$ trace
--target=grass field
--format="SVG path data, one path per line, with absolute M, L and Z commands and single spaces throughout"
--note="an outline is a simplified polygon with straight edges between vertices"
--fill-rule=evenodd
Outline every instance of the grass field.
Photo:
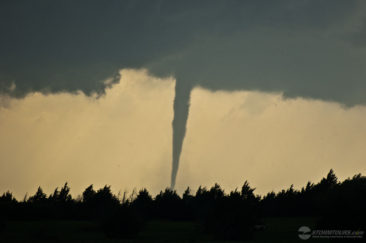
M 122 239 L 108 238 L 100 228 L 97 222 L 83 221 L 9 221 L 1 228 L 0 235 L 0 242 L 108 242 L 197 242 L 221 242 L 214 240 L 212 236 L 205 233 L 197 222 L 152 221 L 148 223 L 135 239 L 126 240 Z M 315 219 L 311 218 L 267 218 L 265 221 L 266 228 L 255 232 L 253 239 L 246 242 L 328 242 L 328 239 L 310 239 L 306 241 L 299 239 L 297 231 L 299 227 L 305 225 L 311 228 L 315 223 Z

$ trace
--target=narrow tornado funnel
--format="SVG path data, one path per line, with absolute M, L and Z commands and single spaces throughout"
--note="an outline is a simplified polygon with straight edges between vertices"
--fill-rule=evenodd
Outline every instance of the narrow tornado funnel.
M 190 101 L 191 85 L 182 84 L 181 82 L 176 81 L 175 89 L 174 110 L 174 116 L 172 124 L 173 133 L 172 150 L 172 162 L 171 185 L 171 189 L 174 189 L 176 181 L 177 172 L 179 167 L 179 161 L 183 143 L 186 131 L 186 126 L 188 117 Z

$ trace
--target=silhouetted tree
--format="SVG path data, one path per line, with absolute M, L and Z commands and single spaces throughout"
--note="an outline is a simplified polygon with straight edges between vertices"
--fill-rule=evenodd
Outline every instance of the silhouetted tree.
M 147 189 L 144 189 L 140 190 L 135 199 L 131 204 L 132 207 L 136 212 L 137 213 L 141 215 L 141 217 L 149 218 L 152 216 L 153 204 L 153 200 Z
M 190 187 L 186 187 L 188 188 L 184 191 L 182 198 L 184 200 L 191 200 L 193 197 L 192 193 L 191 195 L 191 191 Z
M 53 194 L 50 195 L 49 199 L 55 202 L 63 203 L 70 202 L 72 198 L 70 194 L 69 195 L 70 189 L 67 184 L 66 182 L 59 192 L 58 188 L 55 189 Z
M 230 196 L 225 196 L 224 193 L 217 184 L 210 190 L 213 196 L 215 202 L 213 211 L 208 214 L 204 224 L 206 229 L 220 239 L 229 240 L 238 240 L 247 239 L 251 237 L 257 220 L 256 215 L 257 215 L 256 198 L 253 193 L 254 189 L 250 188 L 249 184 L 246 180 L 240 193 L 236 190 L 228 195 Z
M 162 191 L 155 197 L 156 213 L 157 217 L 161 218 L 168 219 L 176 220 L 184 218 L 184 216 L 181 210 L 184 206 L 183 202 L 175 190 L 172 190 L 167 188 L 164 192 Z
M 352 229 L 365 230 L 366 226 L 364 205 L 366 205 L 366 177 L 358 174 L 341 182 L 339 182 L 332 168 L 328 174 L 317 183 L 309 182 L 299 190 L 295 189 L 293 185 L 276 193 L 272 192 L 268 193 L 262 198 L 254 194 L 255 189 L 246 180 L 240 190 L 235 189 L 227 194 L 217 183 L 209 189 L 200 186 L 193 196 L 188 186 L 181 198 L 176 191 L 168 189 L 161 191 L 154 199 L 146 189 L 142 189 L 138 193 L 134 191 L 128 200 L 126 195 L 121 203 L 107 185 L 95 191 L 92 184 L 86 188 L 79 200 L 73 199 L 70 194 L 70 188 L 66 182 L 61 189 L 57 188 L 48 197 L 39 186 L 34 195 L 18 203 L 10 191 L 3 193 L 0 197 L 0 214 L 3 219 L 16 219 L 20 220 L 35 219 L 85 219 L 99 222 L 106 234 L 112 237 L 132 238 L 143 228 L 145 220 L 163 219 L 174 220 L 195 220 L 200 223 L 206 231 L 220 239 L 229 240 L 240 240 L 250 238 L 256 225 L 263 222 L 259 217 L 280 216 L 294 217 L 303 216 L 320 218 L 317 227 L 323 229 Z M 0 224 L 5 224 L 2 220 Z
M 7 191 L 0 196 L 0 229 L 2 223 L 4 228 L 5 227 L 5 223 L 4 221 L 16 211 L 17 201 L 14 197 L 11 192 Z
M 0 203 L 16 203 L 17 201 L 13 196 L 11 192 L 8 191 L 4 193 L 0 196 Z
M 41 187 L 39 186 L 36 193 L 27 200 L 30 202 L 42 202 L 46 201 L 47 196 L 43 191 Z
M 241 194 L 244 200 L 255 200 L 254 192 L 255 188 L 250 188 L 249 183 L 248 181 L 245 181 L 243 185 L 241 190 Z
M 82 194 L 82 199 L 84 203 L 89 203 L 94 200 L 96 192 L 94 191 L 93 186 L 94 185 L 91 185 L 87 187 Z

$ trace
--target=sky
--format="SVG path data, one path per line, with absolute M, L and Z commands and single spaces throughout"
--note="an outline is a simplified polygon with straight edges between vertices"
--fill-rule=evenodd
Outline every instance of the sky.
M 116 191 L 144 187 L 156 192 L 168 186 L 181 190 L 187 186 L 211 185 L 216 181 L 229 190 L 239 186 L 247 179 L 262 193 L 292 185 L 301 186 L 309 180 L 318 181 L 332 167 L 341 178 L 365 172 L 363 148 L 366 81 L 366 5 L 364 1 L 309 0 L 249 1 L 167 1 L 163 0 L 103 1 L 45 1 L 5 0 L 0 3 L 0 152 L 0 191 L 11 190 L 19 197 L 41 185 L 49 191 L 67 181 L 77 193 L 90 184 L 98 185 L 111 184 Z
M 171 145 L 174 91 L 175 79 L 171 77 L 162 79 L 152 76 L 145 70 L 123 69 L 119 83 L 106 90 L 106 94 L 98 99 L 84 95 L 67 93 L 51 94 L 32 93 L 23 99 L 7 99 L 7 105 L 0 108 L 0 191 L 11 190 L 19 200 L 27 193 L 34 194 L 39 184 L 48 194 L 68 181 L 73 195 L 78 195 L 91 183 L 97 188 L 110 184 L 116 194 L 136 190 L 145 187 L 154 194 L 169 186 L 171 165 Z M 309 181 L 318 182 L 332 167 L 341 180 L 360 172 L 364 174 L 366 169 L 364 142 L 366 135 L 366 106 L 347 108 L 336 103 L 309 99 L 284 99 L 282 94 L 247 91 L 211 91 L 197 87 L 192 94 L 189 120 L 181 158 L 181 166 L 178 175 L 176 188 L 181 194 L 188 185 L 195 190 L 200 185 L 209 187 L 217 182 L 227 191 L 240 187 L 247 179 L 259 194 L 280 190 L 294 184 L 295 188 L 300 188 Z

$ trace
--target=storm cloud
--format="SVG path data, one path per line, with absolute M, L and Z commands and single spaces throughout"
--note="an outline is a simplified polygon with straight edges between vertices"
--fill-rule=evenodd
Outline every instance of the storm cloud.
M 173 141 L 179 141 L 175 156 L 179 159 L 188 114 L 190 90 L 198 86 L 213 90 L 253 90 L 283 93 L 284 97 L 302 97 L 333 101 L 349 106 L 366 103 L 366 68 L 365 30 L 366 6 L 365 1 L 317 0 L 243 1 L 171 1 L 150 1 L 99 1 L 95 0 L 83 1 L 5 1 L 0 2 L 0 94 L 21 98 L 32 92 L 39 91 L 44 93 L 81 91 L 88 95 L 95 93 L 102 95 L 106 88 L 119 80 L 118 71 L 123 68 L 145 68 L 156 77 L 174 76 L 176 80 L 175 119 Z M 104 82 L 107 78 L 113 82 Z
M 179 82 L 188 83 L 192 87 L 199 85 L 209 89 L 282 91 L 289 97 L 301 96 L 336 101 L 350 105 L 365 103 L 365 53 L 364 44 L 365 2 L 358 1 L 190 1 L 2 1 L 0 9 L 0 92 L 20 97 L 32 91 L 53 92 L 65 91 L 70 92 L 80 90 L 88 94 L 95 92 L 103 94 L 106 84 L 101 81 L 114 76 L 114 82 L 118 81 L 118 70 L 122 68 L 148 68 L 152 74 L 160 76 L 174 75 Z M 16 85 L 15 89 L 11 88 L 12 84 Z

